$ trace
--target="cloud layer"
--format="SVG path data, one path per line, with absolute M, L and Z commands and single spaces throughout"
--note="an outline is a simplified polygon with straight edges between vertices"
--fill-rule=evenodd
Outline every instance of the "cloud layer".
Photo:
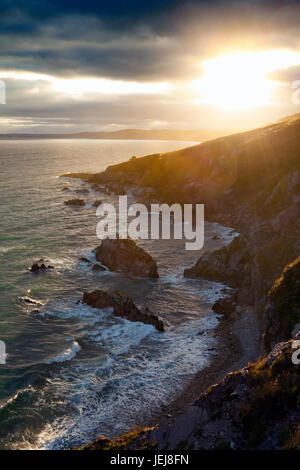
M 221 127 L 224 123 L 223 114 L 205 105 L 196 105 L 190 83 L 203 75 L 202 61 L 236 50 L 262 50 L 284 48 L 300 53 L 300 36 L 299 31 L 300 9 L 299 2 L 261 1 L 244 2 L 157 0 L 146 2 L 134 0 L 113 1 L 109 2 L 69 0 L 62 1 L 52 0 L 7 0 L 2 3 L 0 38 L 0 78 L 5 81 L 7 92 L 7 104 L 0 108 L 0 132 L 15 131 L 71 131 L 117 127 L 149 127 L 158 125 L 168 127 Z M 262 121 L 279 117 L 284 113 L 298 112 L 290 104 L 289 99 L 291 80 L 300 79 L 300 67 L 295 67 L 275 72 L 273 76 L 284 85 L 277 97 L 282 106 L 273 106 L 260 116 Z M 105 80 L 107 85 L 105 93 L 89 91 L 81 94 L 54 85 L 71 80 Z M 231 112 L 229 127 L 235 127 L 238 122 L 246 127 L 252 125 L 252 114 L 244 115 L 244 122 Z M 30 73 L 32 80 L 26 79 L 24 72 Z M 118 87 L 124 92 L 111 92 Z M 47 81 L 43 76 L 50 77 Z

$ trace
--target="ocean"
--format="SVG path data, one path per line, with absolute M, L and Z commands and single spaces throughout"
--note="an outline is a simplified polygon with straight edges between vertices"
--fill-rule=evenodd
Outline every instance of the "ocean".
M 0 214 L 1 218 L 0 235 L 0 339 L 6 342 L 7 354 L 6 365 L 0 365 L 0 449 L 67 449 L 87 443 L 100 435 L 115 436 L 131 428 L 138 422 L 147 422 L 156 408 L 167 403 L 186 385 L 193 374 L 213 361 L 216 340 L 212 332 L 219 320 L 210 307 L 224 286 L 203 280 L 184 279 L 183 269 L 191 265 L 199 258 L 200 252 L 184 251 L 184 240 L 158 241 L 144 240 L 139 242 L 157 261 L 160 278 L 154 281 L 108 272 L 92 271 L 79 257 L 86 257 L 93 260 L 93 250 L 100 242 L 96 236 L 97 216 L 93 201 L 100 199 L 106 202 L 114 202 L 117 196 L 97 193 L 75 194 L 75 190 L 86 186 L 79 180 L 58 178 L 61 174 L 69 172 L 96 172 L 104 170 L 108 165 L 128 160 L 133 154 L 138 156 L 173 150 L 195 144 L 187 142 L 147 141 L 57 140 L 36 140 L 32 141 L 0 141 L 1 182 Z M 83 292 L 106 287 L 120 289 L 131 297 L 138 306 L 148 306 L 150 310 L 162 317 L 167 327 L 165 333 L 160 333 L 151 326 L 114 317 L 109 311 L 93 309 L 79 302 Z M 233 235 L 231 230 L 217 224 L 205 223 L 205 249 L 217 248 L 230 241 Z M 28 270 L 33 261 L 46 258 L 56 269 L 35 275 Z M 84 207 L 73 208 L 63 204 L 75 195 L 88 201 Z M 221 237 L 217 240 L 212 239 L 215 234 Z

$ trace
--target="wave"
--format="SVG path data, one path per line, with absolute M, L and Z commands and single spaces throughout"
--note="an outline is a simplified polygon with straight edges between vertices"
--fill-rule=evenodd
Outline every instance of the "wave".
M 81 347 L 77 341 L 73 341 L 72 345 L 64 350 L 63 352 L 45 362 L 45 364 L 47 364 L 58 363 L 72 360 L 77 354 L 81 349 Z

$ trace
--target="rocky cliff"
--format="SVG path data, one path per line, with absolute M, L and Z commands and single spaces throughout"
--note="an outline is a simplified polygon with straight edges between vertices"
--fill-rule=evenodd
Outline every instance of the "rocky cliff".
M 132 192 L 138 200 L 189 203 L 204 203 L 206 218 L 234 227 L 239 234 L 229 245 L 213 252 L 204 252 L 193 266 L 185 270 L 185 276 L 224 282 L 232 288 L 233 308 L 250 308 L 258 315 L 264 335 L 263 345 L 266 351 L 280 341 L 266 357 L 226 376 L 222 381 L 205 392 L 172 425 L 138 430 L 114 440 L 100 438 L 87 448 L 116 449 L 120 448 L 199 449 L 233 448 L 242 449 L 284 449 L 299 448 L 300 419 L 299 404 L 299 366 L 292 362 L 293 346 L 292 333 L 299 341 L 299 285 L 300 221 L 299 215 L 300 203 L 300 117 L 296 116 L 256 130 L 218 139 L 172 153 L 152 155 L 110 167 L 103 173 L 92 175 L 73 175 L 117 193 Z M 217 312 L 222 313 L 222 303 Z
M 213 253 L 204 253 L 194 266 L 185 271 L 185 276 L 198 277 L 222 281 L 238 289 L 238 302 L 253 306 L 264 327 L 267 321 L 265 310 L 267 294 L 275 279 L 279 277 L 284 266 L 294 260 L 300 253 L 300 194 L 300 117 L 296 115 L 274 124 L 250 131 L 221 138 L 171 153 L 151 155 L 108 167 L 106 171 L 91 175 L 85 174 L 69 175 L 80 177 L 96 186 L 100 185 L 118 194 L 130 191 L 140 201 L 155 201 L 189 203 L 205 203 L 205 218 L 234 227 L 240 234 L 229 246 Z

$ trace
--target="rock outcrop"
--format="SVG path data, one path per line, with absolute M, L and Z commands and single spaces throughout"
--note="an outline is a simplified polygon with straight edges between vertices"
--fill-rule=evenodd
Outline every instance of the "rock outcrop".
M 138 309 L 130 297 L 129 297 L 124 293 L 119 291 L 109 292 L 102 290 L 96 290 L 89 293 L 85 292 L 83 295 L 83 302 L 92 307 L 101 309 L 109 307 L 113 308 L 113 314 L 119 317 L 123 317 L 132 322 L 141 322 L 147 324 L 153 325 L 158 331 L 163 332 L 164 330 L 164 325 L 162 320 L 158 316 L 146 311 L 144 312 Z
M 97 263 L 96 262 L 93 266 L 92 270 L 95 271 L 106 271 L 106 269 L 104 267 Z
M 97 207 L 101 205 L 102 203 L 102 201 L 101 200 L 97 200 L 93 202 L 93 207 Z
M 45 260 L 40 260 L 33 263 L 30 269 L 30 271 L 34 273 L 39 272 L 41 272 L 49 270 L 53 270 L 54 268 L 54 266 L 50 265 L 46 265 L 44 261 Z
M 81 199 L 72 199 L 71 200 L 67 200 L 63 203 L 66 205 L 73 206 L 84 206 L 85 204 L 85 202 Z
M 88 194 L 89 192 L 90 191 L 86 188 L 79 188 L 81 189 L 77 189 L 76 188 L 75 193 L 82 194 Z
M 185 269 L 184 274 L 185 277 L 198 278 L 225 283 L 233 287 L 238 287 L 245 283 L 249 280 L 251 273 L 251 257 L 247 249 L 247 242 L 242 236 L 236 236 L 229 245 L 223 247 L 213 252 L 205 252 L 192 268 Z
M 158 274 L 156 262 L 154 260 L 144 249 L 140 247 L 131 239 L 106 239 L 102 241 L 101 245 L 94 250 L 96 260 L 100 262 L 110 270 L 115 271 L 123 272 L 137 276 L 143 277 L 154 278 L 152 279 L 158 278 Z

